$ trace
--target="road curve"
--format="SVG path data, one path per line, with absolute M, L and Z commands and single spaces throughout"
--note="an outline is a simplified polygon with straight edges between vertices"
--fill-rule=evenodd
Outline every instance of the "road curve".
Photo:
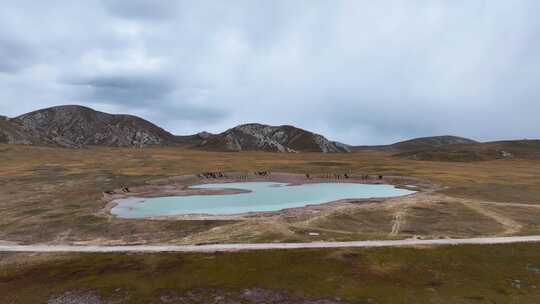
M 347 242 L 320 242 L 298 243 L 264 243 L 242 244 L 217 244 L 195 245 L 133 245 L 117 246 L 95 245 L 26 245 L 0 244 L 0 252 L 79 252 L 102 253 L 125 252 L 200 252 L 233 251 L 272 250 L 287 249 L 309 249 L 332 248 L 359 248 L 382 247 L 425 246 L 457 245 L 474 244 L 501 244 L 535 242 L 540 242 L 540 235 L 533 236 L 493 237 L 472 238 L 462 239 L 442 239 L 424 240 L 416 239 L 394 240 L 353 241 Z

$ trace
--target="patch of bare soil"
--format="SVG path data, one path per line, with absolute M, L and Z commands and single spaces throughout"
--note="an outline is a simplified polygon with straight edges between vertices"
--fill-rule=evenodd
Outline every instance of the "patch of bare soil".
M 369 301 L 359 302 L 347 302 L 340 299 L 321 299 L 305 297 L 301 297 L 293 295 L 284 291 L 278 291 L 259 288 L 252 288 L 239 291 L 207 290 L 201 290 L 191 291 L 184 293 L 179 293 L 172 291 L 165 291 L 159 296 L 159 300 L 154 301 L 154 303 L 177 303 L 208 304 L 212 303 L 231 304 L 243 303 L 262 304 L 276 304 L 280 303 L 301 304 L 336 304 L 369 303 Z
M 114 304 L 127 303 L 129 299 L 129 296 L 127 292 L 120 289 L 114 291 L 114 294 L 109 298 L 105 299 L 99 295 L 96 291 L 90 290 L 77 290 L 67 291 L 59 295 L 52 296 L 47 302 L 47 304 Z
M 463 201 L 463 204 L 479 213 L 492 219 L 500 224 L 505 228 L 504 235 L 512 235 L 517 233 L 522 230 L 523 225 L 515 221 L 509 217 L 503 215 L 494 211 L 484 208 L 482 203 L 474 201 Z
M 214 303 L 227 304 L 247 303 L 256 304 L 276 304 L 280 303 L 301 304 L 353 304 L 370 303 L 369 300 L 360 302 L 348 302 L 338 298 L 331 299 L 327 298 L 304 297 L 291 294 L 285 291 L 279 291 L 260 288 L 251 288 L 237 291 L 214 289 L 202 289 L 185 292 L 179 292 L 172 290 L 165 290 L 156 295 L 150 303 L 156 303 L 173 304 L 177 303 L 188 304 L 210 304 Z M 52 296 L 47 302 L 47 304 L 112 304 L 129 303 L 130 298 L 128 292 L 116 291 L 117 295 L 107 299 L 104 298 L 94 291 L 88 290 L 74 290 L 65 292 L 59 295 Z
M 97 293 L 90 291 L 69 291 L 60 295 L 51 297 L 47 303 L 50 304 L 100 304 L 104 303 L 101 298 Z

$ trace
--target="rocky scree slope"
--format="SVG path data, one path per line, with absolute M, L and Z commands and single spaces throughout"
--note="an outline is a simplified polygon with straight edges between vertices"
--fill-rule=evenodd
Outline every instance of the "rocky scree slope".
M 222 133 L 208 136 L 198 144 L 198 147 L 206 150 L 225 151 L 249 151 L 258 150 L 276 152 L 317 152 L 330 153 L 351 152 L 347 145 L 332 141 L 330 141 L 321 135 L 288 125 L 278 126 L 272 126 L 254 123 L 237 126 Z
M 95 145 L 117 147 L 143 147 L 155 145 L 168 145 L 176 143 L 174 135 L 141 118 L 130 115 L 115 115 L 97 111 L 83 106 L 69 105 L 48 108 L 31 112 L 11 119 L 7 118 L 0 119 L 0 142 L 19 144 L 49 144 L 67 147 L 80 147 L 90 145 Z

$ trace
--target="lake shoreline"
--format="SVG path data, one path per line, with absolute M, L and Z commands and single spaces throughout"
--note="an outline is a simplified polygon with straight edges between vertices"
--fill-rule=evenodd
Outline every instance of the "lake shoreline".
M 378 176 L 368 177 L 351 174 L 347 179 L 342 176 L 338 179 L 329 174 L 314 175 L 309 178 L 304 174 L 285 173 L 281 172 L 271 173 L 267 176 L 237 172 L 227 172 L 220 178 L 202 178 L 196 175 L 183 175 L 154 181 L 146 185 L 127 188 L 129 192 L 124 189 L 117 189 L 109 193 L 103 193 L 103 201 L 107 204 L 98 214 L 117 219 L 130 220 L 142 219 L 147 220 L 241 220 L 285 214 L 295 214 L 309 212 L 318 212 L 332 208 L 338 208 L 346 205 L 362 203 L 378 202 L 397 197 L 343 199 L 320 203 L 309 204 L 299 207 L 295 207 L 272 211 L 258 211 L 224 215 L 202 214 L 188 214 L 155 216 L 140 218 L 126 218 L 117 216 L 111 213 L 112 209 L 118 205 L 118 201 L 124 199 L 138 199 L 175 196 L 210 195 L 221 195 L 245 193 L 252 191 L 240 189 L 212 189 L 190 188 L 195 185 L 226 183 L 259 182 L 270 182 L 283 183 L 291 186 L 320 183 L 349 183 L 373 185 L 391 185 L 399 189 L 411 190 L 416 192 L 401 197 L 413 196 L 423 192 L 431 192 L 441 188 L 431 183 L 414 178 L 401 176 L 383 176 L 380 180 Z

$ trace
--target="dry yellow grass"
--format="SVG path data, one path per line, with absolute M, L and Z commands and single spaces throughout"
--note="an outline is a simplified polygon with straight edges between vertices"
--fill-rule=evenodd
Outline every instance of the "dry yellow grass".
M 0 239 L 27 243 L 40 242 L 152 242 L 299 241 L 313 238 L 306 235 L 313 230 L 321 233 L 315 239 L 338 240 L 373 238 L 420 236 L 467 236 L 500 234 L 507 230 L 498 220 L 467 206 L 467 201 L 503 202 L 510 204 L 520 203 L 521 207 L 510 212 L 495 210 L 491 211 L 519 223 L 523 220 L 526 231 L 538 231 L 539 224 L 527 214 L 537 212 L 538 208 L 523 206 L 524 204 L 540 204 L 540 162 L 532 160 L 502 160 L 470 163 L 426 162 L 397 159 L 384 152 L 365 151 L 346 154 L 327 154 L 313 153 L 287 154 L 256 152 L 229 153 L 205 152 L 176 148 L 125 149 L 119 148 L 93 148 L 77 150 L 46 147 L 0 145 Z M 103 191 L 127 185 L 139 185 L 159 178 L 210 171 L 250 171 L 262 170 L 303 173 L 321 173 L 330 172 L 411 176 L 431 181 L 445 187 L 439 194 L 410 202 L 410 208 L 403 209 L 400 204 L 387 203 L 374 206 L 359 206 L 315 218 L 290 218 L 276 217 L 242 224 L 225 221 L 161 221 L 109 219 L 95 215 L 105 206 L 100 197 Z M 396 213 L 405 221 L 397 233 L 391 234 Z M 514 231 L 521 235 L 525 231 Z

